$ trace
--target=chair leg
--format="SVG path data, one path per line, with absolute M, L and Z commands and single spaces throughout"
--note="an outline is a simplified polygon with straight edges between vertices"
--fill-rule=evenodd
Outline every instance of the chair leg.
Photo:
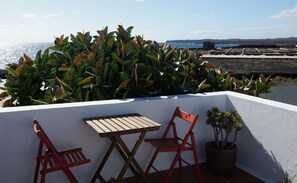
M 156 158 L 158 153 L 160 152 L 158 151 L 160 150 L 156 149 L 151 160 L 150 161 L 150 162 L 145 172 L 145 174 L 148 174 L 152 166 L 152 165 Z
M 196 171 L 198 178 L 198 182 L 201 183 L 202 183 L 202 179 L 199 163 L 197 149 L 195 141 L 194 135 L 192 132 L 191 137 L 192 145 L 194 157 Z
M 36 164 L 34 176 L 34 181 L 32 182 L 37 183 L 39 175 L 41 160 L 42 156 L 43 144 L 40 140 L 38 151 L 38 154 L 36 160 Z
M 182 168 L 182 163 L 181 156 L 179 156 L 178 160 L 179 164 L 179 168 Z M 177 151 L 177 153 L 178 153 L 178 152 Z
M 78 182 L 72 173 L 69 168 L 63 168 L 63 171 L 71 183 L 78 183 Z
M 45 155 L 42 169 L 40 183 L 44 183 L 45 182 L 46 172 L 47 165 L 49 157 L 48 153 L 46 151 Z
M 45 181 L 46 173 L 47 172 L 43 171 L 41 176 L 40 183 L 44 183 Z
M 39 174 L 40 164 L 40 159 L 41 158 L 37 157 L 36 166 L 34 176 L 34 182 L 32 183 L 37 183 Z
M 164 179 L 163 183 L 167 183 L 168 182 L 170 178 L 174 168 L 177 162 L 180 158 L 181 152 L 183 151 L 179 150 L 176 155 L 173 161 L 167 174 L 165 179 Z

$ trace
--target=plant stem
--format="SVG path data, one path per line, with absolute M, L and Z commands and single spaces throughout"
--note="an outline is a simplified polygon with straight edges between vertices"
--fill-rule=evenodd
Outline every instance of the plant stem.
M 226 134 L 225 137 L 223 144 L 222 148 L 223 147 L 224 150 L 226 148 L 228 137 L 229 135 L 230 134 L 225 131 Z
M 214 134 L 217 147 L 219 147 L 218 138 L 218 133 L 216 128 L 213 128 L 213 130 Z
M 221 125 L 220 130 L 221 137 L 220 141 L 223 142 L 223 130 L 222 132 L 223 129 Z M 221 143 L 221 145 L 222 145 L 222 144 Z

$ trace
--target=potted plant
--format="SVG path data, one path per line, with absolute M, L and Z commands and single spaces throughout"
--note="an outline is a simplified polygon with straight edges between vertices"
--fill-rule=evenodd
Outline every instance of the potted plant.
M 237 147 L 235 143 L 238 131 L 242 129 L 242 122 L 241 118 L 235 109 L 231 109 L 230 111 L 222 112 L 217 107 L 213 107 L 212 109 L 207 111 L 207 117 L 206 124 L 210 125 L 213 129 L 213 133 L 216 140 L 206 143 L 205 147 L 207 164 L 210 170 L 211 171 L 218 174 L 226 174 L 231 173 L 235 165 L 237 156 Z M 233 140 L 229 142 L 229 137 L 233 136 L 232 135 L 232 131 L 234 133 Z
M 296 176 L 295 174 L 292 178 L 286 170 L 283 177 L 283 180 L 275 183 L 293 183 L 294 179 Z

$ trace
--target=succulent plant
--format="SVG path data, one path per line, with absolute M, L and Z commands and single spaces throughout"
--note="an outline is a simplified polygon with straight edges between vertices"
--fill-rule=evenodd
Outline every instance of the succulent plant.
M 231 109 L 230 111 L 225 112 L 219 111 L 221 110 L 216 107 L 211 108 L 213 109 L 207 111 L 207 117 L 206 124 L 210 125 L 212 126 L 215 139 L 217 148 L 222 149 L 231 149 L 234 145 L 236 140 L 237 134 L 237 133 L 242 127 L 241 118 L 235 109 Z M 234 130 L 234 136 L 230 146 L 228 146 L 228 143 L 229 137 L 233 130 Z

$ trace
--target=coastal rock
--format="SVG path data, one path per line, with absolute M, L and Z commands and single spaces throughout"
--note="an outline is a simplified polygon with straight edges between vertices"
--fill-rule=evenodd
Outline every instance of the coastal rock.
M 8 74 L 7 70 L 0 70 L 0 79 L 5 79 L 7 74 Z

